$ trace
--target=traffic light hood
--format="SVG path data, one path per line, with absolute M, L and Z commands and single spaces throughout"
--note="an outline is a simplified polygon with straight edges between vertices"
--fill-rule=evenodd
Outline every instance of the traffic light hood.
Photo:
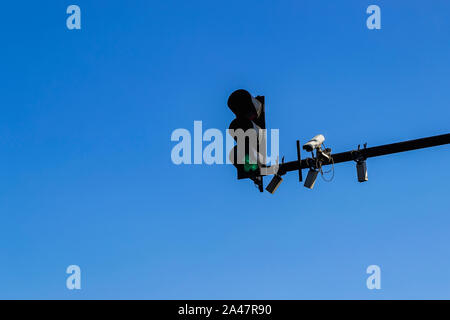
M 245 118 L 250 120 L 254 120 L 258 118 L 261 114 L 262 110 L 262 103 L 253 97 L 247 90 L 240 89 L 233 92 L 230 96 L 227 103 L 232 112 L 239 118 Z

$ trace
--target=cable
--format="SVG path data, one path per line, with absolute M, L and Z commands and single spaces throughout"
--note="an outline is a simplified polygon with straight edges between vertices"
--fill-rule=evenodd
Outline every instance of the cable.
M 320 170 L 322 179 L 326 182 L 331 182 L 334 178 L 335 172 L 334 165 L 334 161 L 332 157 L 330 155 L 332 166 L 333 167 L 329 170 L 324 172 L 322 169 L 322 164 L 319 169 Z M 324 175 L 329 173 L 332 172 L 332 175 L 330 179 L 326 179 Z

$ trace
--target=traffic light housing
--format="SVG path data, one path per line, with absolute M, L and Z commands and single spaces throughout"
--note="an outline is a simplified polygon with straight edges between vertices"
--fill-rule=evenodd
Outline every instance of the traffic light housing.
M 230 124 L 229 129 L 229 133 L 235 140 L 237 144 L 230 152 L 229 157 L 230 160 L 237 170 L 237 179 L 251 179 L 259 188 L 262 193 L 263 190 L 263 181 L 260 170 L 261 164 L 265 164 L 266 155 L 265 154 L 265 141 L 260 141 L 266 137 L 261 130 L 266 129 L 265 122 L 265 105 L 264 96 L 253 97 L 248 91 L 241 89 L 233 92 L 228 99 L 228 106 L 236 117 Z M 264 146 L 264 150 L 260 150 L 260 146 Z

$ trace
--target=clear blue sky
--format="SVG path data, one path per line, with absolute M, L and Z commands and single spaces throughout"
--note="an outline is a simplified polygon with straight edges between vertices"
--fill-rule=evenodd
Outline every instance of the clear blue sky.
M 0 14 L 1 61 L 0 66 L 0 298 L 81 299 L 107 298 L 186 299 L 282 299 L 337 298 L 341 299 L 450 298 L 450 235 L 449 174 L 450 148 L 446 146 L 368 160 L 369 182 L 358 184 L 353 163 L 337 165 L 333 184 L 319 180 L 312 192 L 299 184 L 295 173 L 288 174 L 275 195 L 260 194 L 251 182 L 236 180 L 234 166 L 175 166 L 171 161 L 171 132 L 177 128 L 193 129 L 193 120 L 202 120 L 204 128 L 226 129 L 234 117 L 226 105 L 228 94 L 241 87 L 266 97 L 267 127 L 280 129 L 280 151 L 289 161 L 296 158 L 295 139 L 306 140 L 321 132 L 335 152 L 349 150 L 366 141 L 371 146 L 449 132 L 450 5 L 448 1 L 170 1 L 72 1 L 4 2 Z M 82 30 L 69 32 L 66 27 L 66 7 L 72 3 L 82 7 Z M 68 291 L 65 286 L 67 265 L 78 264 L 82 271 L 82 291 Z M 372 3 L 381 6 L 382 30 L 371 31 L 366 28 L 366 7 Z M 373 264 L 382 267 L 381 291 L 366 289 L 366 267 Z

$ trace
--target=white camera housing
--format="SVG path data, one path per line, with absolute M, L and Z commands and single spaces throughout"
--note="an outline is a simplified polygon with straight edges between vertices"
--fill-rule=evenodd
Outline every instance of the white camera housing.
M 315 136 L 303 146 L 303 149 L 307 151 L 307 152 L 311 152 L 316 149 L 320 149 L 321 147 L 321 146 L 325 140 L 325 137 L 321 134 Z

